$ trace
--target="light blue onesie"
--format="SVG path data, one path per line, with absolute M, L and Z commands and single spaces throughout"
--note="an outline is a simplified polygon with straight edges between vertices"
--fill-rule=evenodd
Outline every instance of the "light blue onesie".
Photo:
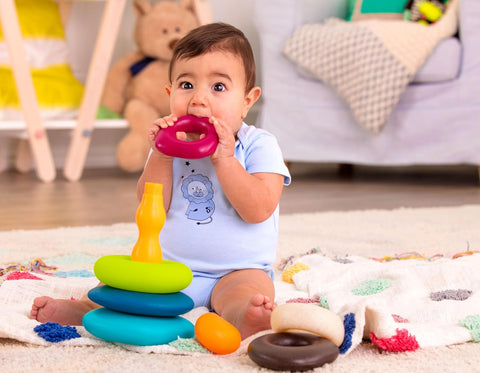
M 278 206 L 273 214 L 266 221 L 256 224 L 245 223 L 241 218 L 224 195 L 217 178 L 209 157 L 201 159 L 191 160 L 175 158 L 173 162 L 173 186 L 171 202 L 165 224 L 159 236 L 164 258 L 184 263 L 192 270 L 194 278 L 190 286 L 182 291 L 194 299 L 195 307 L 202 306 L 210 307 L 210 295 L 217 281 L 226 274 L 238 269 L 254 268 L 261 269 L 272 275 L 272 264 L 275 258 L 278 238 L 278 223 L 279 211 Z M 290 184 L 290 174 L 285 164 L 278 144 L 274 136 L 264 130 L 243 123 L 238 133 L 235 148 L 235 156 L 249 173 L 276 173 L 284 176 L 284 185 Z

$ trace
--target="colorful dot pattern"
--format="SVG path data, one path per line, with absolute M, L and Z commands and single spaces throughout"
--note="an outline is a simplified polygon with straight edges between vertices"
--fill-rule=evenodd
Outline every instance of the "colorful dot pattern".
M 290 266 L 283 271 L 282 276 L 282 281 L 284 281 L 288 283 L 293 283 L 293 281 L 292 277 L 297 273 L 304 270 L 308 270 L 311 268 L 305 264 L 299 262 L 292 265 Z
M 352 293 L 356 295 L 363 296 L 372 295 L 380 293 L 392 286 L 392 281 L 389 279 L 381 278 L 375 279 L 367 280 L 359 284 L 359 286 L 352 290 Z
M 322 307 L 326 309 L 330 309 L 328 302 L 328 300 L 326 296 L 322 296 L 320 299 L 320 304 Z
M 453 289 L 447 289 L 449 290 L 445 290 L 437 292 L 431 293 L 430 296 L 431 300 L 436 301 L 450 300 L 463 301 L 467 299 L 471 296 L 472 292 L 471 290 L 463 289 L 451 290 Z
M 480 315 L 476 314 L 478 315 L 471 315 L 459 321 L 461 325 L 470 330 L 472 335 L 472 338 L 474 342 L 480 342 Z
M 170 346 L 174 347 L 180 351 L 198 352 L 203 353 L 211 353 L 211 352 L 201 345 L 196 339 L 192 338 L 181 338 L 179 337 L 178 339 L 169 343 Z

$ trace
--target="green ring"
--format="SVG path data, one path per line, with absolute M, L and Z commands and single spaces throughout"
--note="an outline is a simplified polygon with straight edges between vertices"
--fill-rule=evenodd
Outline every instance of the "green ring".
M 102 283 L 119 289 L 147 293 L 171 293 L 178 292 L 186 288 L 192 281 L 193 275 L 189 267 L 182 263 L 173 261 L 164 260 L 160 263 L 152 263 L 132 261 L 130 256 L 126 255 L 110 255 L 99 258 L 94 265 L 94 272 L 96 276 Z

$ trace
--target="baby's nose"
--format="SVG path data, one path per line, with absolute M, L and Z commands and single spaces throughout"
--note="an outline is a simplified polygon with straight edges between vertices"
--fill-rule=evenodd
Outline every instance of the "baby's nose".
M 192 103 L 195 104 L 206 104 L 207 102 L 207 95 L 205 91 L 201 89 L 199 89 L 195 91 L 192 98 Z

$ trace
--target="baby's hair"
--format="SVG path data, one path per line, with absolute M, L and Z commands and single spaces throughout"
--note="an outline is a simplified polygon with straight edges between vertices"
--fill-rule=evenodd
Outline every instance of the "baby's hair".
M 172 83 L 172 70 L 175 62 L 181 59 L 188 59 L 199 56 L 205 53 L 215 51 L 223 51 L 233 53 L 241 58 L 244 66 L 246 81 L 246 92 L 248 92 L 255 86 L 256 76 L 256 67 L 253 52 L 250 43 L 242 31 L 228 24 L 222 23 L 212 23 L 198 27 L 191 31 L 175 45 L 169 69 L 169 78 Z

